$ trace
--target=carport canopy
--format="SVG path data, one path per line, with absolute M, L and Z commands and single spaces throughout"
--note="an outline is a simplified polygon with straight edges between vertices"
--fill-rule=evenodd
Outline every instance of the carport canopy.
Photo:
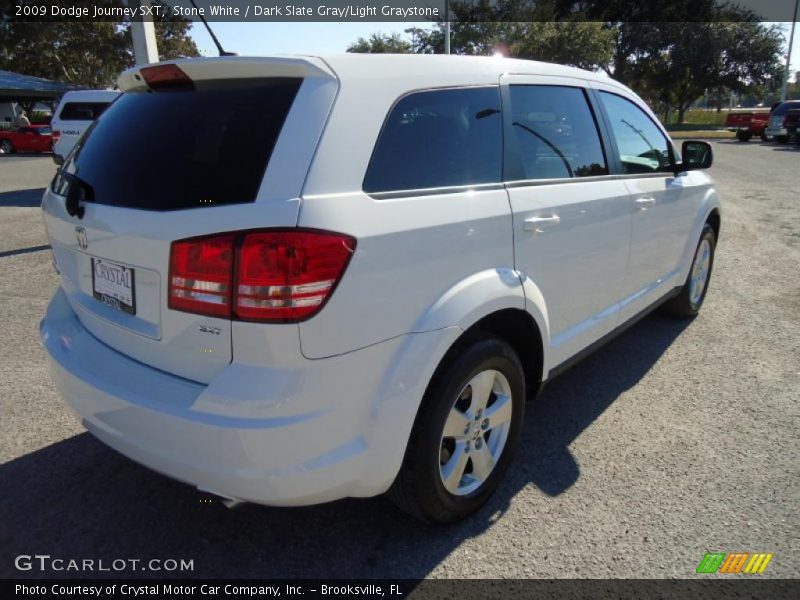
M 38 102 L 53 102 L 60 98 L 66 91 L 77 89 L 83 89 L 83 86 L 78 86 L 71 84 L 0 70 L 0 103 L 11 102 L 31 103 Z

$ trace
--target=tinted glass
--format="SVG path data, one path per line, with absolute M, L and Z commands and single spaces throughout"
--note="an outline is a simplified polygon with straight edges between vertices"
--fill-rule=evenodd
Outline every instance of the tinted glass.
M 670 144 L 659 128 L 655 125 L 648 115 L 633 103 L 626 99 L 611 93 L 601 92 L 600 97 L 608 116 L 620 155 L 624 172 L 629 174 L 648 173 L 670 170 L 671 166 L 669 151 Z
M 511 89 L 511 105 L 513 129 L 522 165 L 524 179 L 540 179 L 582 177 L 608 174 L 608 169 L 596 123 L 584 91 L 578 88 L 570 87 L 531 85 L 513 85 Z
M 784 102 L 775 108 L 773 115 L 785 115 L 789 110 L 800 109 L 800 101 L 797 102 L 793 101 Z
M 168 210 L 254 201 L 274 146 L 302 80 L 282 78 L 244 82 L 207 83 L 196 91 L 168 91 L 152 93 L 125 93 L 93 124 L 63 168 L 87 183 L 97 203 L 157 210 Z
M 109 106 L 110 102 L 68 102 L 62 109 L 59 118 L 66 121 L 77 120 L 93 120 L 99 117 Z
M 364 191 L 371 192 L 419 189 L 496 182 L 501 181 L 502 139 L 499 87 L 439 90 L 414 93 L 402 98 L 391 111 L 376 144 L 364 182 Z

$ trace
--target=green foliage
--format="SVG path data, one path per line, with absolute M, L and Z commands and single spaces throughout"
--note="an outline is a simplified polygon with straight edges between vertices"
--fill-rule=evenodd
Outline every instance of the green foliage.
M 684 124 L 719 126 L 724 126 L 727 118 L 727 112 L 717 112 L 716 110 L 690 109 L 685 113 Z
M 613 76 L 635 89 L 653 105 L 662 108 L 666 115 L 671 109 L 675 109 L 681 122 L 687 108 L 708 90 L 713 90 L 716 102 L 720 101 L 722 89 L 741 94 L 755 90 L 769 82 L 779 65 L 782 38 L 779 28 L 752 21 L 734 22 L 691 22 L 623 23 L 618 25 L 618 51 L 624 46 L 624 56 L 615 55 L 615 68 L 612 72 Z
M 456 54 L 479 55 L 488 55 L 499 52 L 508 57 L 545 61 L 591 69 L 603 67 L 610 62 L 615 38 L 615 31 L 598 22 L 536 22 L 454 22 L 451 27 L 451 52 Z M 413 28 L 405 31 L 412 37 L 412 44 L 418 53 L 442 53 L 444 49 L 444 25 L 438 22 L 431 30 Z
M 410 53 L 412 50 L 411 44 L 396 33 L 389 35 L 378 33 L 373 33 L 369 39 L 361 38 L 347 48 L 347 52 L 354 53 Z
M 499 51 L 508 56 L 565 64 L 592 70 L 602 69 L 635 90 L 668 119 L 673 110 L 682 121 L 687 109 L 707 92 L 711 106 L 726 107 L 732 91 L 739 95 L 767 98 L 780 93 L 780 57 L 783 38 L 779 27 L 762 24 L 755 14 L 734 4 L 722 6 L 714 0 L 674 0 L 668 3 L 643 2 L 633 6 L 629 0 L 456 0 L 451 3 L 451 51 L 456 54 L 487 55 Z M 444 23 L 438 21 L 429 29 L 406 29 L 414 53 L 442 53 L 444 49 Z
M 0 19 L 0 69 L 96 88 L 103 88 L 113 86 L 119 73 L 135 64 L 129 23 L 97 22 L 86 20 L 78 20 L 67 22 L 39 22 L 21 23 Z M 166 59 L 199 55 L 193 40 L 187 35 L 192 23 L 181 18 L 169 16 L 156 19 L 155 25 L 160 57 Z M 117 0 L 98 0 L 94 3 L 99 6 L 120 6 Z

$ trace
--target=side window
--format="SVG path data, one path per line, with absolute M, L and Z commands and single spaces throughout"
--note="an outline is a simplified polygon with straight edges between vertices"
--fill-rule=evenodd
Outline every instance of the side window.
M 648 115 L 632 102 L 615 94 L 600 91 L 600 97 L 608 117 L 619 152 L 624 172 L 628 174 L 650 173 L 670 170 L 671 164 L 669 151 L 670 143 Z
M 499 87 L 432 90 L 409 94 L 398 101 L 388 116 L 375 146 L 363 185 L 364 192 L 408 190 L 500 182 L 502 167 L 502 126 Z
M 582 177 L 608 174 L 608 169 L 596 122 L 584 91 L 575 87 L 540 85 L 511 85 L 511 102 L 512 124 L 522 165 L 524 179 L 540 179 Z
M 66 104 L 62 109 L 59 117 L 61 120 L 70 121 L 76 120 L 81 121 L 89 121 L 97 119 L 105 110 L 109 105 L 109 103 L 103 102 L 71 102 Z

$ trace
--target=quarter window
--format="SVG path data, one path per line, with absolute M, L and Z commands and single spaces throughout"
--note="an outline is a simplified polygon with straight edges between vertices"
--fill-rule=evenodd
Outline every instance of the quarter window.
M 388 116 L 375 147 L 363 184 L 363 190 L 370 193 L 389 191 L 420 189 L 500 182 L 502 167 L 502 127 L 499 87 L 432 90 L 410 94 L 398 101 Z
M 512 125 L 522 168 L 522 179 L 541 179 L 583 177 L 609 174 L 596 122 L 584 91 L 575 87 L 538 85 L 511 85 Z
M 600 91 L 600 97 L 608 117 L 618 149 L 624 172 L 628 174 L 650 173 L 671 170 L 670 143 L 648 115 L 632 102 L 615 94 Z
M 108 102 L 69 102 L 62 109 L 59 118 L 64 121 L 89 121 L 97 119 L 108 107 L 111 104 Z

